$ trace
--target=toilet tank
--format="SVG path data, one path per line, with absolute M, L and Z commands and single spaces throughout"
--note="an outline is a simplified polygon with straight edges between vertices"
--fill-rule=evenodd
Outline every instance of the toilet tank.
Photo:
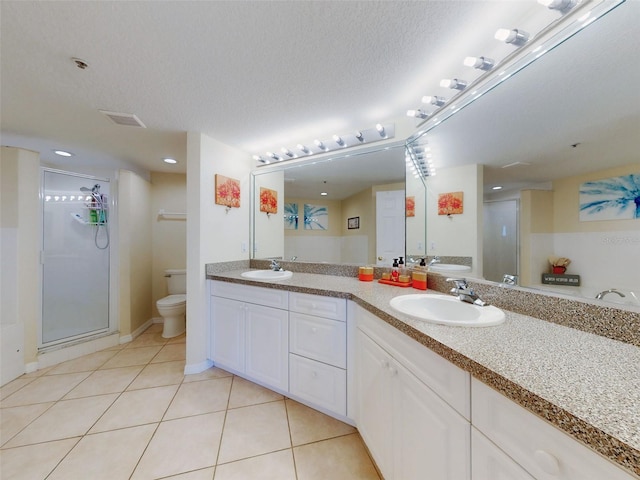
M 167 283 L 168 295 L 178 294 L 186 294 L 186 269 L 170 269 L 165 271 L 165 276 Z

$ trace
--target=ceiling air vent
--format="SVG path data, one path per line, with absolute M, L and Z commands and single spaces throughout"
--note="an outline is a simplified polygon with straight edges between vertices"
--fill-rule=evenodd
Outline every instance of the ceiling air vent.
M 133 114 L 113 112 L 101 110 L 98 110 L 103 114 L 113 121 L 115 123 L 119 125 L 128 126 L 139 127 L 146 128 L 146 126 L 141 122 L 137 116 Z

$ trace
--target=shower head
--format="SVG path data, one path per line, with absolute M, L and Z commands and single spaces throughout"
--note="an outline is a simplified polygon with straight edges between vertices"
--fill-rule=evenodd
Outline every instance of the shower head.
M 100 185 L 98 184 L 96 184 L 92 187 L 94 188 L 89 189 L 88 187 L 80 187 L 80 191 L 84 193 L 99 193 L 100 189 Z

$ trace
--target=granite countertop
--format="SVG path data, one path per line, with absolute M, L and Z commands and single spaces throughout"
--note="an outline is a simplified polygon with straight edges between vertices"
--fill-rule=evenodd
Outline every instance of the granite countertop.
M 450 327 L 422 322 L 391 309 L 388 301 L 395 296 L 410 293 L 430 293 L 369 282 L 360 282 L 357 278 L 296 272 L 291 279 L 272 283 L 248 280 L 240 276 L 244 269 L 206 275 L 211 279 L 350 299 L 482 381 L 636 475 L 640 477 L 640 348 L 636 346 L 506 310 L 506 321 L 501 325 L 483 328 Z

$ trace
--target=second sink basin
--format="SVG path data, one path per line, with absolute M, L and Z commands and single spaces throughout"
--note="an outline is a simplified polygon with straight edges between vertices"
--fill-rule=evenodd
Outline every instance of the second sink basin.
M 294 272 L 288 271 L 259 270 L 250 270 L 242 273 L 241 274 L 242 277 L 255 280 L 270 281 L 276 281 L 285 280 L 291 278 Z
M 504 323 L 505 315 L 503 311 L 491 305 L 482 307 L 463 302 L 456 297 L 449 295 L 427 294 L 410 294 L 394 297 L 390 302 L 390 306 L 394 309 L 417 319 L 432 323 L 456 326 L 487 327 Z

